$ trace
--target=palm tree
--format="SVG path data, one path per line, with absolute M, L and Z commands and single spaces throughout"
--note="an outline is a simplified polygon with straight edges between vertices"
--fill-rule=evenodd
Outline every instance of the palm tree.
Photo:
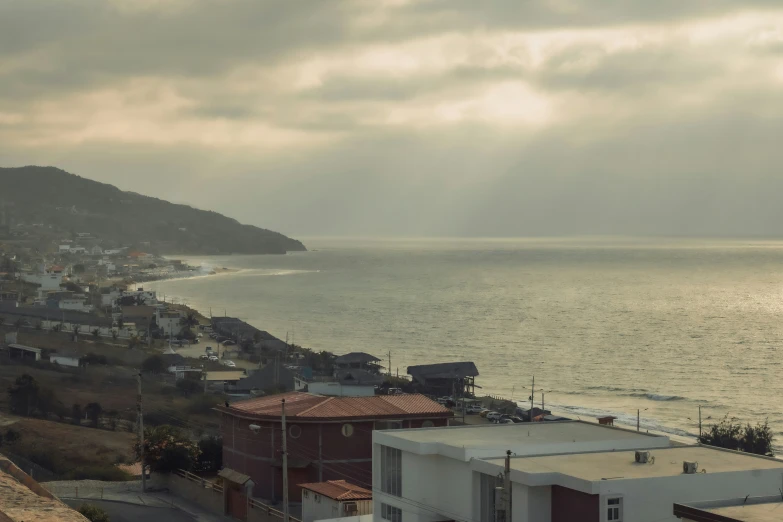
M 4 325 L 5 321 L 5 317 L 0 316 L 0 326 Z
M 190 328 L 199 324 L 198 318 L 195 313 L 191 311 L 186 314 L 181 320 L 181 325 L 189 329 Z
M 97 328 L 92 331 L 92 335 L 97 339 L 100 335 L 100 330 Z

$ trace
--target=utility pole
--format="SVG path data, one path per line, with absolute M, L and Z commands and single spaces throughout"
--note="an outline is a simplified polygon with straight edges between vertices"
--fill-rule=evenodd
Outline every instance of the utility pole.
M 138 390 L 137 407 L 140 445 L 140 451 L 142 474 L 142 491 L 146 493 L 146 473 L 145 450 L 144 446 L 145 442 L 143 420 L 142 397 L 142 375 L 140 370 L 137 376 L 138 380 Z
M 699 414 L 699 437 L 703 436 L 702 435 L 702 422 L 701 407 L 699 404 L 698 408 Z
M 542 411 L 545 410 L 545 406 L 544 395 L 546 393 L 542 391 Z
M 283 477 L 283 494 L 284 522 L 289 522 L 289 501 L 288 482 L 287 435 L 286 422 L 285 403 L 285 399 L 282 399 L 282 446 L 283 450 L 282 455 L 282 461 L 283 467 L 282 471 Z
M 389 377 L 393 376 L 392 375 L 392 369 L 391 356 L 391 352 L 390 349 L 388 353 L 389 365 Z
M 637 432 L 641 431 L 640 430 L 640 409 L 637 409 Z
M 504 481 L 503 490 L 504 488 L 504 507 L 505 513 L 504 522 L 511 522 L 511 491 L 510 468 L 511 451 L 507 449 L 505 462 Z
M 530 409 L 530 422 L 534 421 L 533 420 L 534 397 L 535 391 L 535 378 L 533 375 L 532 382 L 530 401 L 531 406 Z

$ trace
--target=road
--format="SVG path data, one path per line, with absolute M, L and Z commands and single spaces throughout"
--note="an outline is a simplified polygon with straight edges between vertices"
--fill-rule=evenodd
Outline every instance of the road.
M 111 522 L 136 522 L 140 521 L 151 522 L 198 522 L 199 518 L 175 508 L 152 507 L 107 501 L 93 500 L 64 500 L 65 503 L 78 510 L 80 506 L 86 503 L 92 504 L 98 506 L 106 511 L 109 515 Z

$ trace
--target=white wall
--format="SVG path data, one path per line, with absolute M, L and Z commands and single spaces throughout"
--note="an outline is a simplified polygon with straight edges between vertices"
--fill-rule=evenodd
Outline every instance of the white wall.
M 755 470 L 725 473 L 710 473 L 708 468 L 707 473 L 646 479 L 605 481 L 601 482 L 602 522 L 605 516 L 604 504 L 606 497 L 619 494 L 623 496 L 623 520 L 653 520 L 657 522 L 680 522 L 672 513 L 673 504 L 706 501 L 724 498 L 736 498 L 779 495 L 779 488 L 783 487 L 783 473 L 780 469 L 774 470 Z
M 375 395 L 375 391 L 374 386 L 343 385 L 337 382 L 312 382 L 307 384 L 308 392 L 327 396 L 350 397 L 367 397 Z
M 56 363 L 62 366 L 79 367 L 79 359 L 77 358 L 65 356 L 60 356 L 53 354 L 50 357 L 50 363 Z
M 377 488 L 374 492 L 374 515 L 376 520 L 380 520 L 381 502 L 401 508 L 403 512 L 403 522 L 430 522 L 448 519 L 473 520 L 474 499 L 478 499 L 477 490 L 474 486 L 473 474 L 468 463 L 436 455 L 421 456 L 402 451 L 402 498 L 383 494 Z M 373 457 L 374 483 L 380 485 L 380 445 L 375 443 Z
M 22 280 L 29 283 L 41 285 L 40 291 L 53 291 L 60 290 L 60 286 L 63 278 L 62 274 L 48 273 L 44 274 L 22 274 Z
M 547 486 L 538 486 L 530 487 L 522 484 L 512 483 L 512 519 L 516 522 L 551 521 L 551 487 Z

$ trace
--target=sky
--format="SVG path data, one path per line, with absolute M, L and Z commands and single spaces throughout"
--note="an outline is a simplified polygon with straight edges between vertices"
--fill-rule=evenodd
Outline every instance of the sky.
M 241 221 L 295 236 L 421 236 L 662 235 L 783 236 L 783 4 L 778 0 L 222 0 L 3 0 L 0 4 L 0 166 L 50 165 L 125 189 L 224 213 Z

